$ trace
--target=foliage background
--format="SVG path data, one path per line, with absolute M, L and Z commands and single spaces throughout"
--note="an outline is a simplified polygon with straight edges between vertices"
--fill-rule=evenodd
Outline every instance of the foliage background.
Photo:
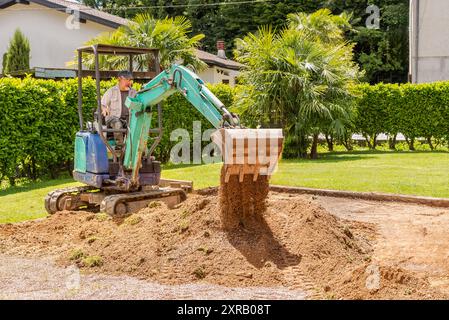
M 0 83 L 0 101 L 2 101 L 2 115 L 0 119 L 0 179 L 9 179 L 12 185 L 17 178 L 24 177 L 35 179 L 44 175 L 54 176 L 61 170 L 70 170 L 73 159 L 73 146 L 75 133 L 79 130 L 77 110 L 77 81 L 73 79 L 62 81 L 8 78 L 1 78 Z M 413 85 L 380 84 L 376 85 L 361 84 L 351 88 L 355 95 L 356 111 L 352 132 L 361 133 L 373 141 L 378 133 L 385 133 L 394 135 L 400 132 L 407 137 L 409 144 L 418 137 L 430 138 L 432 144 L 447 144 L 449 140 L 449 82 L 436 82 L 438 83 Z M 170 132 L 177 128 L 185 128 L 192 135 L 192 121 L 196 120 L 201 121 L 203 131 L 212 127 L 181 95 L 175 94 L 163 103 L 163 118 L 164 136 L 155 153 L 156 157 L 164 162 L 169 161 L 169 151 L 177 141 L 170 141 Z M 225 105 L 235 109 L 237 93 L 242 87 L 233 88 L 221 84 L 210 86 L 211 90 Z M 83 95 L 84 115 L 88 120 L 95 106 L 95 81 L 87 77 L 83 82 Z M 102 92 L 114 84 L 113 80 L 101 82 Z M 285 155 L 295 153 L 286 146 Z M 250 123 L 254 120 L 242 118 L 243 123 Z
M 235 39 L 257 31 L 259 27 L 269 25 L 278 30 L 286 26 L 288 14 L 300 12 L 311 13 L 319 9 L 328 8 L 335 14 L 346 12 L 352 15 L 351 24 L 355 30 L 347 33 L 346 37 L 349 42 L 355 42 L 355 59 L 366 73 L 366 81 L 371 83 L 386 82 L 406 82 L 408 69 L 408 38 L 409 0 L 287 0 L 255 1 L 236 4 L 231 4 L 242 0 L 91 0 L 81 0 L 88 5 L 130 19 L 139 13 L 147 12 L 156 18 L 162 19 L 166 17 L 185 16 L 192 22 L 192 35 L 204 34 L 202 49 L 211 53 L 216 53 L 216 40 L 225 40 L 227 51 L 227 56 L 232 58 L 232 52 L 235 47 Z M 370 14 L 366 8 L 372 4 L 378 6 L 380 10 L 380 29 L 369 29 L 364 25 Z

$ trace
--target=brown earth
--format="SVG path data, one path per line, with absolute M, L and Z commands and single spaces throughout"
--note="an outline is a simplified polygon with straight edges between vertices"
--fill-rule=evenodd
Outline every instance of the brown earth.
M 87 271 L 117 275 L 126 274 L 142 279 L 149 279 L 164 284 L 208 283 L 232 287 L 280 287 L 306 290 L 310 298 L 338 298 L 361 299 L 403 298 L 407 299 L 444 298 L 442 294 L 431 288 L 426 277 L 399 267 L 372 263 L 373 253 L 379 231 L 375 224 L 363 221 L 352 221 L 339 218 L 325 210 L 318 202 L 315 197 L 270 193 L 266 203 L 266 211 L 257 207 L 245 212 L 249 218 L 237 223 L 233 219 L 230 228 L 228 222 L 222 220 L 221 199 L 217 194 L 211 193 L 206 195 L 190 195 L 187 201 L 170 211 L 163 203 L 155 202 L 138 213 L 123 219 L 117 219 L 85 212 L 61 212 L 41 220 L 0 226 L 0 253 L 8 255 L 20 255 L 44 257 L 53 255 L 60 265 L 76 264 Z M 236 202 L 228 203 L 237 207 L 242 205 L 237 195 Z
M 253 175 L 244 175 L 243 181 L 239 182 L 239 175 L 231 175 L 228 182 L 225 182 L 225 167 L 222 167 L 221 171 L 219 192 L 222 227 L 227 230 L 232 230 L 240 227 L 247 228 L 257 228 L 264 225 L 263 220 L 263 214 L 266 210 L 266 201 L 269 190 L 268 176 L 264 175 L 258 176 L 257 180 L 253 182 Z

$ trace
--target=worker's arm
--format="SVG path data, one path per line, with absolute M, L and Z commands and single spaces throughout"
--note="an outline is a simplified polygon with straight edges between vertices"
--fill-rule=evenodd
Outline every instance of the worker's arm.
M 110 113 L 111 95 L 111 91 L 109 88 L 102 97 L 101 102 L 101 111 L 103 116 L 105 117 L 109 115 Z

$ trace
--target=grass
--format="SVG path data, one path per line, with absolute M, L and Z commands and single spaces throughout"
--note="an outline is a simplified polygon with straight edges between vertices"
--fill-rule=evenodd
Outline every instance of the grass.
M 82 265 L 86 267 L 98 267 L 103 265 L 103 259 L 99 256 L 90 256 L 83 258 L 81 261 Z
M 74 249 L 70 252 L 69 259 L 72 260 L 79 260 L 86 256 L 85 255 L 83 251 L 80 249 Z
M 64 178 L 55 180 L 41 181 L 34 183 L 25 183 L 21 185 L 0 190 L 0 223 L 16 222 L 44 217 L 46 213 L 44 206 L 44 199 L 48 192 L 60 188 L 81 185 L 80 183 L 76 182 L 71 178 Z
M 350 153 L 341 152 L 322 154 L 319 160 L 282 160 L 277 171 L 272 178 L 271 184 L 343 190 L 384 192 L 449 198 L 449 152 L 383 152 L 359 151 Z M 166 178 L 190 179 L 194 181 L 194 188 L 201 188 L 218 185 L 221 163 L 201 166 L 195 166 L 165 170 L 163 174 Z
M 282 160 L 277 171 L 270 182 L 274 184 L 343 190 L 384 192 L 449 198 L 449 152 L 430 152 L 420 151 L 414 152 L 360 151 L 349 153 L 345 152 L 323 153 L 318 160 Z M 48 192 L 58 188 L 80 185 L 69 178 L 64 179 L 44 181 L 0 190 L 0 223 L 15 222 L 44 217 L 45 211 L 43 204 L 44 197 Z M 165 166 L 162 177 L 173 179 L 193 180 L 195 189 L 218 185 L 221 164 L 210 165 L 172 166 Z

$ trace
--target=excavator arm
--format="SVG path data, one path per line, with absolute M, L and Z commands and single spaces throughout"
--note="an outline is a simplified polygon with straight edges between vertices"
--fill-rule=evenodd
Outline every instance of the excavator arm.
M 207 88 L 202 80 L 193 72 L 183 66 L 174 64 L 171 68 L 163 71 L 148 83 L 144 85 L 134 98 L 128 97 L 125 103 L 130 110 L 130 116 L 129 131 L 127 136 L 125 153 L 123 165 L 125 169 L 132 170 L 132 179 L 131 183 L 135 186 L 138 182 L 138 172 L 141 165 L 142 156 L 146 149 L 151 125 L 152 112 L 155 105 L 164 100 L 173 94 L 179 91 L 216 129 L 223 128 L 238 128 L 240 125 L 238 117 L 228 111 L 220 100 Z

